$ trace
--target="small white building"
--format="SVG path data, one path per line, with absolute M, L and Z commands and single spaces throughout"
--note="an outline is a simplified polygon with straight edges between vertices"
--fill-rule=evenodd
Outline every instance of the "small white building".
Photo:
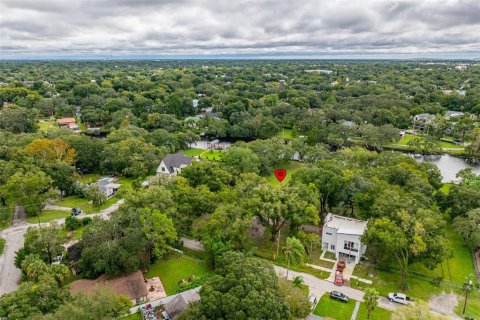
M 357 264 L 365 252 L 366 246 L 361 242 L 361 238 L 367 226 L 367 221 L 364 221 L 332 214 L 328 213 L 326 217 L 322 232 L 322 249 L 334 253 L 337 259 L 342 258 L 353 259 Z
M 168 154 L 162 161 L 157 169 L 157 175 L 162 175 L 175 176 L 181 172 L 181 170 L 191 164 L 193 158 L 185 156 L 180 152 L 175 154 Z

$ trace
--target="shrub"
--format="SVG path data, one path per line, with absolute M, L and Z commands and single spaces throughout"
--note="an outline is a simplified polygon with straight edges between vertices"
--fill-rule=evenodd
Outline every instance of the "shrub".
M 93 221 L 94 220 L 90 217 L 86 217 L 81 220 L 81 221 L 84 226 L 87 225 Z
M 79 219 L 73 216 L 68 216 L 65 220 L 65 229 L 70 230 L 74 230 L 78 228 L 83 225 L 82 221 Z

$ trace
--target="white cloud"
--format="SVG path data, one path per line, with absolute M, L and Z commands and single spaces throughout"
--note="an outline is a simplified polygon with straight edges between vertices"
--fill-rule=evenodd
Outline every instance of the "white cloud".
M 88 55 L 93 54 L 140 56 L 148 55 L 286 53 L 306 54 L 313 53 L 437 53 L 462 52 L 478 56 L 480 51 L 480 1 L 345 1 L 285 0 L 269 1 L 228 0 L 222 1 L 198 0 L 163 1 L 140 0 L 1 0 L 0 5 L 0 57 L 5 58 Z

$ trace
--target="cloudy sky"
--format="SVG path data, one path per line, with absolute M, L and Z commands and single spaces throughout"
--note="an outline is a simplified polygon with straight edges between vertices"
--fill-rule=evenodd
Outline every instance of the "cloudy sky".
M 365 57 L 385 56 L 398 57 L 457 57 L 480 58 L 480 0 L 406 1 L 371 1 L 245 0 L 79 0 L 0 0 L 0 58 L 97 57 L 142 57 L 243 56 L 348 57 L 352 56 Z

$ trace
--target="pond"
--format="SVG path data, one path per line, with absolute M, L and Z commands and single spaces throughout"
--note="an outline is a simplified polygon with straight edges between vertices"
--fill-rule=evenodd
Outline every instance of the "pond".
M 449 155 L 445 154 L 443 155 L 421 155 L 423 156 L 416 155 L 415 160 L 419 162 L 427 162 L 435 164 L 439 169 L 441 173 L 442 177 L 442 182 L 451 182 L 457 180 L 456 175 L 458 172 L 466 168 L 472 168 L 473 173 L 480 174 L 480 164 L 474 164 L 466 162 L 464 159 Z M 415 155 L 409 154 L 413 157 Z

